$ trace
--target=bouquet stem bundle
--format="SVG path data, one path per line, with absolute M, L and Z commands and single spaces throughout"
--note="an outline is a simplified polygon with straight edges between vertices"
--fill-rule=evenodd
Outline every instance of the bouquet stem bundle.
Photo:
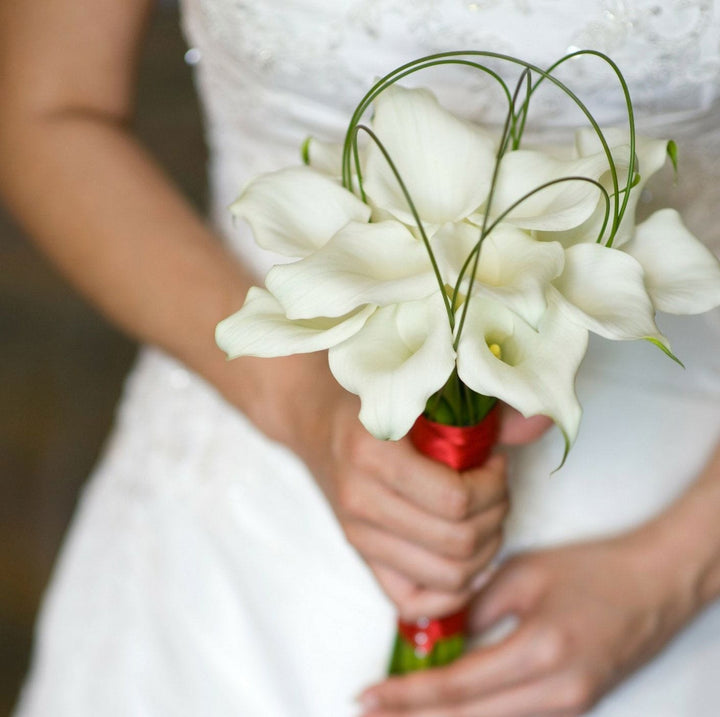
M 398 620 L 398 629 L 388 672 L 394 676 L 451 663 L 464 651 L 467 616 L 467 609 L 453 614 L 440 618 L 424 618 L 414 621 Z M 409 434 L 414 446 L 423 454 L 456 470 L 461 471 L 482 466 L 488 460 L 499 433 L 499 409 L 495 404 L 484 418 L 474 425 L 466 426 L 449 425 L 430 420 L 424 414 L 418 418 Z

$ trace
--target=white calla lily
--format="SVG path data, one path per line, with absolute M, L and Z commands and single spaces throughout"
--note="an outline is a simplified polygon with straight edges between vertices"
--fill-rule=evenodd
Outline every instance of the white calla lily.
M 259 176 L 250 182 L 230 209 L 234 216 L 245 219 L 250 225 L 257 244 L 266 249 L 285 255 L 296 257 L 305 256 L 323 245 L 342 227 L 350 221 L 368 221 L 371 209 L 335 180 L 306 166 L 298 166 Z
M 374 224 L 350 223 L 334 235 L 326 245 L 300 261 L 274 267 L 267 276 L 266 285 L 283 306 L 289 319 L 308 318 L 319 315 L 332 316 L 343 315 L 362 305 L 370 303 L 382 306 L 423 298 L 440 289 L 423 242 L 414 237 L 404 225 L 396 221 L 385 221 Z
M 477 209 L 485 199 L 490 185 L 495 159 L 495 139 L 478 126 L 460 119 L 441 107 L 433 94 L 423 89 L 406 89 L 394 84 L 383 92 L 376 102 L 372 129 L 386 148 L 406 186 L 421 218 L 431 234 L 433 228 L 448 222 L 460 221 Z M 370 201 L 408 225 L 415 225 L 415 221 L 397 180 L 380 149 L 371 140 L 368 144 L 364 188 Z
M 583 177 L 597 181 L 608 169 L 608 161 L 604 153 L 568 160 L 559 159 L 545 152 L 533 150 L 518 150 L 507 153 L 502 159 L 490 210 L 490 217 L 499 216 L 525 195 L 551 181 L 573 177 Z M 584 223 L 601 203 L 604 209 L 605 201 L 599 188 L 590 181 L 567 179 L 544 188 L 524 200 L 503 219 L 525 229 L 548 231 L 561 231 L 570 229 Z M 478 224 L 482 222 L 483 212 L 478 212 L 470 219 Z
M 673 314 L 695 314 L 704 312 L 720 305 L 720 264 L 712 252 L 690 233 L 675 210 L 664 209 L 658 211 L 637 227 L 634 238 L 623 246 L 623 251 L 636 259 L 644 270 L 645 286 L 656 309 Z
M 422 412 L 429 397 L 444 385 L 455 365 L 455 353 L 452 346 L 452 336 L 444 309 L 440 292 L 424 300 L 404 303 L 378 309 L 359 332 L 346 341 L 331 348 L 329 352 L 329 365 L 334 376 L 343 387 L 359 396 L 361 400 L 360 419 L 369 432 L 381 439 L 397 440 L 405 435 Z
M 335 179 L 341 178 L 342 174 L 342 170 L 343 144 L 337 143 L 325 142 L 314 137 L 308 137 L 302 147 L 303 159 L 306 165 L 319 172 Z
M 654 308 L 645 288 L 643 270 L 639 262 L 622 251 L 592 243 L 574 245 L 565 251 L 565 267 L 562 274 L 552 284 L 561 296 L 559 307 L 569 319 L 603 337 L 616 340 L 653 339 L 669 349 L 668 343 L 655 324 Z
M 509 224 L 499 224 L 485 239 L 482 244 L 472 294 L 482 294 L 496 299 L 514 311 L 532 325 L 536 326 L 547 306 L 545 295 L 547 284 L 562 272 L 564 263 L 564 250 L 558 242 L 539 242 L 530 237 L 527 233 Z M 465 262 L 478 240 L 481 231 L 474 224 L 447 224 L 432 239 L 437 248 L 438 258 L 448 282 L 454 287 Z M 461 289 L 467 294 L 471 266 L 465 273 Z
M 574 391 L 574 381 L 577 370 L 586 352 L 588 337 L 588 331 L 566 319 L 555 304 L 551 303 L 540 322 L 537 331 L 501 304 L 478 296 L 471 299 L 465 324 L 458 347 L 457 368 L 460 379 L 469 387 L 478 393 L 497 397 L 515 408 L 527 417 L 540 414 L 551 417 L 562 431 L 568 448 L 575 440 L 581 416 L 581 409 Z
M 241 356 L 273 357 L 324 350 L 347 339 L 359 331 L 375 310 L 375 306 L 366 306 L 339 318 L 316 317 L 312 319 L 291 321 L 286 318 L 284 311 L 275 298 L 266 290 L 253 286 L 249 291 L 243 307 L 237 312 L 219 323 L 216 328 L 215 336 L 217 345 L 232 359 Z
M 635 172 L 638 179 L 630 194 L 624 215 L 613 240 L 613 247 L 618 248 L 630 240 L 634 233 L 636 207 L 647 181 L 664 165 L 667 158 L 667 141 L 636 136 L 635 152 L 636 160 Z M 539 238 L 559 240 L 566 246 L 582 242 L 593 242 L 600 238 L 602 243 L 606 243 L 612 230 L 612 216 L 600 237 L 606 206 L 604 199 L 599 202 L 592 215 L 585 222 L 564 232 L 544 234 Z M 628 131 L 616 129 L 604 129 L 603 133 L 616 163 L 621 204 L 624 196 L 624 189 L 627 181 L 629 138 Z M 594 156 L 603 150 L 595 130 L 583 129 L 576 132 L 576 149 L 580 157 Z M 609 169 L 599 179 L 610 195 L 612 200 L 613 188 Z

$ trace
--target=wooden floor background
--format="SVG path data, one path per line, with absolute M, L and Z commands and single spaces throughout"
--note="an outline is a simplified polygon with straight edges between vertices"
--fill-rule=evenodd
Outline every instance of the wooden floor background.
M 82 486 L 111 424 L 115 402 L 134 353 L 134 346 L 89 309 L 40 256 L 0 206 L 0 715 L 9 714 L 28 664 L 34 618 L 57 551 Z M 140 79 L 137 128 L 139 134 L 185 192 L 200 207 L 204 205 L 205 151 L 190 70 L 183 60 L 187 48 L 179 30 L 177 12 L 170 3 L 159 5 L 149 32 Z

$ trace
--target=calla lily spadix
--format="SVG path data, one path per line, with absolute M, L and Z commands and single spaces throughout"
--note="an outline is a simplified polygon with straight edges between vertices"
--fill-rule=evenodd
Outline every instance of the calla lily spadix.
M 637 226 L 635 212 L 640 190 L 667 159 L 668 141 L 635 136 L 629 95 L 627 128 L 601 129 L 593 119 L 565 148 L 522 147 L 525 105 L 507 89 L 498 96 L 511 100 L 504 129 L 489 129 L 451 114 L 429 90 L 401 88 L 396 77 L 424 68 L 427 57 L 381 79 L 367 95 L 374 100 L 372 118 L 363 125 L 363 102 L 352 118 L 344 146 L 313 139 L 302 147 L 306 166 L 286 168 L 250 181 L 230 210 L 249 223 L 259 246 L 297 260 L 276 266 L 268 273 L 265 289 L 252 288 L 242 308 L 217 326 L 217 342 L 229 356 L 276 356 L 328 349 L 330 369 L 339 382 L 362 399 L 360 418 L 369 431 L 382 439 L 402 438 L 422 412 L 431 418 L 454 380 L 468 396 L 499 398 L 528 416 L 539 413 L 550 416 L 562 430 L 568 448 L 577 436 L 581 413 L 574 389 L 575 375 L 585 353 L 589 331 L 613 340 L 648 339 L 670 353 L 670 346 L 655 324 L 655 312 L 698 313 L 720 305 L 720 269 L 716 258 L 685 228 L 674 210 L 660 210 Z M 531 69 L 522 78 L 529 102 L 543 71 L 513 58 L 506 62 Z

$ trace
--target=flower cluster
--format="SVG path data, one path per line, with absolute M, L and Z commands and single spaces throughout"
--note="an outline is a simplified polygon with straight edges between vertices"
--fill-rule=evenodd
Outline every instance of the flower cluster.
M 614 340 L 647 339 L 670 351 L 654 320 L 655 310 L 683 314 L 700 313 L 720 304 L 720 269 L 714 256 L 684 227 L 676 211 L 664 208 L 636 226 L 634 209 L 644 183 L 667 161 L 667 141 L 636 138 L 633 151 L 627 130 L 603 130 L 606 148 L 594 129 L 579 130 L 573 147 L 518 149 L 499 154 L 500 136 L 445 110 L 430 91 L 392 86 L 377 97 L 368 133 L 379 141 L 367 141 L 358 151 L 353 192 L 343 186 L 342 148 L 313 141 L 306 147 L 307 166 L 289 168 L 252 180 L 232 207 L 233 214 L 248 221 L 259 246 L 298 260 L 274 267 L 266 277 L 266 288 L 252 288 L 242 309 L 218 325 L 217 342 L 230 355 L 275 356 L 329 349 L 329 367 L 342 386 L 361 397 L 361 420 L 370 432 L 381 439 L 400 439 L 454 372 L 473 392 L 502 399 L 526 415 L 550 415 L 571 445 L 577 433 L 581 412 L 574 390 L 574 377 L 586 351 L 589 331 Z M 613 227 L 607 222 L 609 201 L 620 202 L 623 191 L 629 192 L 621 222 Z M 606 149 L 614 162 L 614 182 Z M 623 189 L 617 182 L 633 175 Z

